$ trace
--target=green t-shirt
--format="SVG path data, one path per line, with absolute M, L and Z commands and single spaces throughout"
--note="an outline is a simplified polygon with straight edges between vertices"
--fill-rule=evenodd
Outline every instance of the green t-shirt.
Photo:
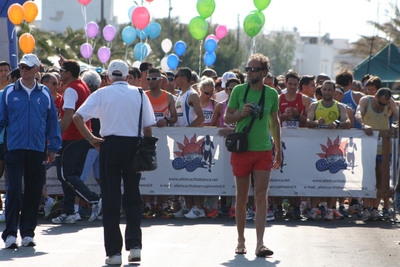
M 256 118 L 250 131 L 248 137 L 248 151 L 264 151 L 272 149 L 269 130 L 269 126 L 270 114 L 273 112 L 278 112 L 278 94 L 276 90 L 266 85 L 265 94 L 265 100 L 263 117 L 262 119 Z M 241 112 L 245 103 L 244 102 L 244 97 L 246 89 L 248 85 L 247 83 L 235 86 L 232 92 L 229 100 L 228 107 L 237 110 Z M 262 94 L 262 90 L 257 91 L 250 88 L 248 93 L 246 103 L 251 103 L 252 102 L 254 106 L 257 106 Z M 250 124 L 252 118 L 249 114 L 248 116 L 240 120 L 236 124 L 236 132 L 242 132 L 243 128 Z

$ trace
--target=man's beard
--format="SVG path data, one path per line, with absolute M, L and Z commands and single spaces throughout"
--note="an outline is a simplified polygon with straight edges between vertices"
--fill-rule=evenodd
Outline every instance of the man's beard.
M 256 84 L 260 82 L 261 80 L 261 78 L 254 77 L 248 82 L 251 84 Z

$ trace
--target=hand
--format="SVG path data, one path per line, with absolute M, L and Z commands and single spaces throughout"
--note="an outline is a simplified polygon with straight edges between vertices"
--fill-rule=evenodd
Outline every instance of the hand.
M 290 112 L 286 112 L 281 115 L 281 119 L 284 120 L 288 120 L 292 117 L 292 113 L 289 111 Z
M 361 129 L 365 131 L 364 132 L 369 136 L 372 136 L 373 135 L 373 131 L 371 127 L 367 125 L 362 125 Z
M 220 130 L 219 129 L 218 135 L 219 133 L 219 136 L 223 137 L 227 137 L 228 134 L 234 131 L 234 129 L 232 128 L 225 128 Z
M 105 141 L 104 140 L 104 139 L 96 137 L 95 135 L 92 139 L 88 140 L 91 145 L 99 151 L 100 151 L 100 144 Z
M 162 120 L 158 120 L 156 124 L 158 128 L 159 127 L 164 127 L 168 126 L 167 123 L 168 122 L 164 119 L 160 119 Z
M 245 104 L 240 114 L 241 117 L 245 117 L 249 115 L 251 112 L 253 108 L 253 103 L 248 103 L 246 104 Z
M 282 152 L 280 151 L 276 151 L 275 154 L 275 158 L 273 164 L 273 169 L 275 170 L 279 169 L 282 161 Z
M 324 125 L 325 123 L 325 119 L 323 118 L 319 118 L 319 120 L 317 122 L 318 125 Z
M 46 164 L 51 164 L 53 161 L 54 163 L 54 161 L 56 157 L 56 153 L 48 151 L 47 152 Z
M 290 108 L 290 112 L 292 117 L 295 117 L 299 115 L 298 108 L 297 109 L 297 105 L 296 103 L 296 108 Z
M 61 68 L 64 62 L 65 62 L 65 58 L 60 54 L 59 53 L 60 60 L 59 58 L 59 64 Z
M 335 129 L 337 126 L 338 125 L 334 122 L 332 122 L 328 124 L 327 127 L 329 129 Z

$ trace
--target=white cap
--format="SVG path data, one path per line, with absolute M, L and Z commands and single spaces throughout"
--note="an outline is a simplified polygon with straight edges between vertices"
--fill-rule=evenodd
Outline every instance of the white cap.
M 25 54 L 21 59 L 19 63 L 20 64 L 25 64 L 30 67 L 36 66 L 40 66 L 40 62 L 36 55 L 32 54 Z
M 226 72 L 222 75 L 221 88 L 225 88 L 226 84 L 227 81 L 232 78 L 236 78 L 238 77 L 234 74 L 236 73 L 230 72 Z
M 114 60 L 112 61 L 111 61 L 108 67 L 107 72 L 109 76 L 124 77 L 128 76 L 129 72 L 129 68 L 126 62 L 121 60 Z

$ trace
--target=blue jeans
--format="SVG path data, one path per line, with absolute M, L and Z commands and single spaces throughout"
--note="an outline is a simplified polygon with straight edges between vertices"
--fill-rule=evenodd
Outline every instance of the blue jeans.
M 86 160 L 84 166 L 81 177 L 80 177 L 82 181 L 86 182 L 90 173 L 91 167 L 93 170 L 93 174 L 94 178 L 98 179 L 100 178 L 99 169 L 99 152 L 94 148 L 90 148 L 87 154 Z

